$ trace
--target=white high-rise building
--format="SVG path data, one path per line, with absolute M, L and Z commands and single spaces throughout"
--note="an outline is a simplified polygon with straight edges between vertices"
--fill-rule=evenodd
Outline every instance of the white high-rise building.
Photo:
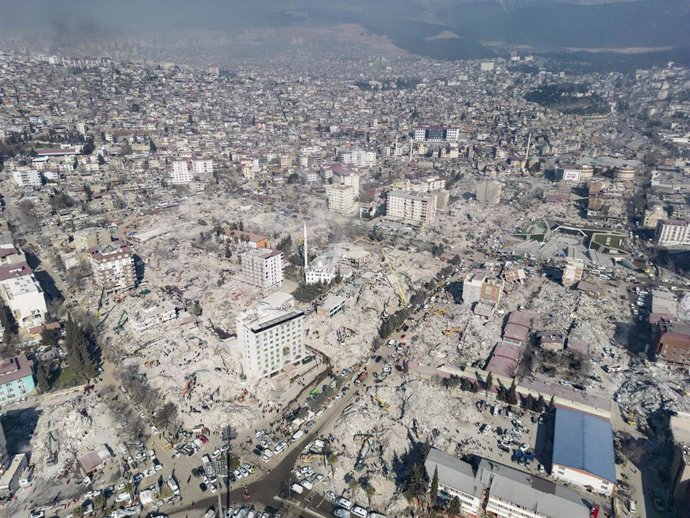
M 0 296 L 3 302 L 10 310 L 19 327 L 24 329 L 39 326 L 44 323 L 47 309 L 44 293 L 38 282 L 35 278 L 31 269 L 25 262 L 0 267 Z
M 256 379 L 273 375 L 289 365 L 297 365 L 304 356 L 304 332 L 303 327 L 304 311 L 294 309 L 292 295 L 281 293 L 275 293 L 265 299 L 252 310 L 239 314 L 236 320 L 237 334 L 238 341 L 243 351 L 245 372 L 249 378 Z
M 376 165 L 376 155 L 373 151 L 368 151 L 355 149 L 350 151 L 340 152 L 340 160 L 343 164 L 350 165 L 357 167 L 370 167 Z
M 191 159 L 189 160 L 176 160 L 172 162 L 171 182 L 174 184 L 183 184 L 190 183 L 196 175 L 203 175 L 212 174 L 214 170 L 213 160 L 207 159 Z
M 283 257 L 281 251 L 264 248 L 248 250 L 240 256 L 241 262 L 243 280 L 249 284 L 259 287 L 263 289 L 282 285 L 283 279 Z
M 28 170 L 23 169 L 19 170 L 13 170 L 13 177 L 16 183 L 20 187 L 39 187 L 42 185 L 42 181 L 40 172 L 36 170 Z
M 424 223 L 430 223 L 435 219 L 436 211 L 436 198 L 435 194 L 428 194 L 416 193 L 400 190 L 392 190 L 388 192 L 387 201 L 387 216 L 391 218 L 406 221 Z
M 339 214 L 352 214 L 356 209 L 354 187 L 351 185 L 336 184 L 327 186 L 326 189 L 329 210 L 330 210 Z
M 690 245 L 690 223 L 678 220 L 661 220 L 657 222 L 656 235 L 656 241 L 659 246 L 681 246 Z

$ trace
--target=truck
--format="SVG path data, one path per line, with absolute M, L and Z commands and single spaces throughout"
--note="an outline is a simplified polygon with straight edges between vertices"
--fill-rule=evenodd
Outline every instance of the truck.
M 300 438 L 304 436 L 304 431 L 300 429 L 299 428 L 292 436 L 292 441 L 295 442 L 299 440 Z

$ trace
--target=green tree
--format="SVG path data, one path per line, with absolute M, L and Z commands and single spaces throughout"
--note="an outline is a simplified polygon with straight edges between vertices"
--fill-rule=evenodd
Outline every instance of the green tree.
M 48 346 L 56 346 L 58 343 L 58 337 L 56 331 L 45 327 L 41 333 L 41 344 Z
M 83 518 L 84 514 L 84 510 L 80 503 L 75 508 L 72 514 L 74 518 Z
M 229 455 L 228 465 L 229 469 L 234 471 L 240 467 L 241 463 L 239 456 L 233 453 Z
M 150 153 L 154 153 L 157 151 L 157 147 L 153 140 L 150 139 L 149 142 L 149 149 Z
M 194 302 L 194 304 L 191 311 L 193 315 L 198 317 L 202 315 L 203 309 L 198 300 Z
M 106 162 L 105 159 L 101 153 L 100 152 L 97 156 L 97 161 L 99 166 L 101 166 L 105 165 Z
M 351 477 L 348 482 L 348 486 L 350 490 L 350 495 L 354 495 L 355 490 L 359 487 L 359 484 L 357 480 L 353 477 Z
M 460 515 L 461 511 L 461 504 L 460 500 L 456 495 L 451 501 L 448 508 L 448 511 L 451 515 L 456 516 Z
M 438 495 L 439 484 L 438 473 L 438 468 L 436 465 L 432 479 L 430 490 L 430 495 L 432 506 L 436 502 Z
M 485 381 L 484 382 L 484 386 L 485 392 L 487 392 L 491 390 L 493 386 L 493 376 L 491 372 L 489 372 L 486 377 Z
M 94 509 L 99 510 L 103 509 L 105 506 L 106 502 L 105 498 L 102 493 L 93 498 L 93 503 Z
M 88 137 L 83 147 L 82 148 L 82 154 L 86 155 L 90 155 L 94 152 L 95 148 L 94 142 L 92 137 Z
M 366 495 L 368 500 L 369 506 L 371 506 L 371 501 L 373 497 L 374 497 L 376 493 L 376 488 L 375 490 L 374 486 L 369 483 L 368 482 L 364 489 Z
M 514 379 L 508 391 L 506 397 L 508 403 L 512 405 L 514 405 L 518 403 L 518 398 L 515 380 Z
M 36 366 L 36 379 L 38 388 L 41 393 L 45 393 L 49 391 L 50 387 L 50 377 L 49 370 L 46 366 L 44 362 L 39 360 Z

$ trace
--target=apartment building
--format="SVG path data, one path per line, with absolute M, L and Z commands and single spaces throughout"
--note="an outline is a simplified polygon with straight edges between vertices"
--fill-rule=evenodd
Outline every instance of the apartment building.
M 0 405 L 25 397 L 34 391 L 35 387 L 32 371 L 33 363 L 23 354 L 6 359 L 0 360 Z
M 253 309 L 240 314 L 236 319 L 237 338 L 243 353 L 243 361 L 245 372 L 249 377 L 256 379 L 277 374 L 282 369 L 290 365 L 297 365 L 304 356 L 304 332 L 303 328 L 304 312 L 296 309 L 291 295 L 282 293 L 276 293 L 264 299 Z
M 684 221 L 663 219 L 658 221 L 657 224 L 655 238 L 656 236 L 656 244 L 660 246 L 679 246 L 690 245 L 690 223 Z
M 414 140 L 417 142 L 429 142 L 433 143 L 456 142 L 459 140 L 460 135 L 459 128 L 440 126 L 428 126 L 424 127 L 417 127 L 414 131 Z
M 189 160 L 176 160 L 172 162 L 171 182 L 174 184 L 184 184 L 189 183 L 193 180 L 195 176 L 212 174 L 214 170 L 213 160 L 207 159 L 191 159 Z
M 22 187 L 42 187 L 42 180 L 41 173 L 36 170 L 28 170 L 22 169 L 20 170 L 14 170 L 12 174 L 17 186 Z
M 277 286 L 281 286 L 283 281 L 283 259 L 282 252 L 266 248 L 259 248 L 255 249 L 251 249 L 240 255 L 242 280 L 250 285 L 265 289 Z
M 113 240 L 110 231 L 105 228 L 88 228 L 76 232 L 73 236 L 73 244 L 76 252 L 82 252 L 97 247 L 105 246 Z
M 337 184 L 335 185 L 328 185 L 326 189 L 328 209 L 338 214 L 347 215 L 354 213 L 356 209 L 354 186 L 350 185 Z
M 347 165 L 352 165 L 356 167 L 373 167 L 376 163 L 376 153 L 371 151 L 360 150 L 345 151 L 339 154 L 340 162 Z
M 16 322 L 20 328 L 27 329 L 44 324 L 47 309 L 45 295 L 39 283 L 35 278 L 31 269 L 25 261 L 20 263 L 10 264 L 0 267 L 0 297 L 5 305 L 10 309 Z
M 103 247 L 95 247 L 89 251 L 91 268 L 97 285 L 105 289 L 106 293 L 122 291 L 135 287 L 137 282 L 133 251 L 128 244 L 122 241 L 114 241 Z
M 436 214 L 436 195 L 427 193 L 416 193 L 400 190 L 392 190 L 388 192 L 386 210 L 387 216 L 393 219 L 422 224 L 434 222 Z
M 460 500 L 463 517 L 476 518 L 480 516 L 491 516 L 501 518 L 589 518 L 589 509 L 586 504 L 576 492 L 548 481 L 486 459 L 481 459 L 476 466 L 456 458 L 432 447 L 425 462 L 426 475 L 432 480 L 434 472 L 438 472 L 439 488 L 439 498 L 447 503 L 455 497 Z
M 463 281 L 463 303 L 469 305 L 479 302 L 483 302 L 498 305 L 500 302 L 504 285 L 504 280 L 489 277 L 487 273 L 483 271 L 476 271 L 468 274 Z

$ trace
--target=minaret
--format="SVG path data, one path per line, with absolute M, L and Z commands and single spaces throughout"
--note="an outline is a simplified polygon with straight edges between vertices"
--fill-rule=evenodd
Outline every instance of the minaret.
M 307 232 L 306 221 L 304 224 L 304 245 L 303 249 L 304 255 L 304 263 L 305 275 L 306 277 L 306 272 L 308 265 L 308 251 L 307 236 Z

